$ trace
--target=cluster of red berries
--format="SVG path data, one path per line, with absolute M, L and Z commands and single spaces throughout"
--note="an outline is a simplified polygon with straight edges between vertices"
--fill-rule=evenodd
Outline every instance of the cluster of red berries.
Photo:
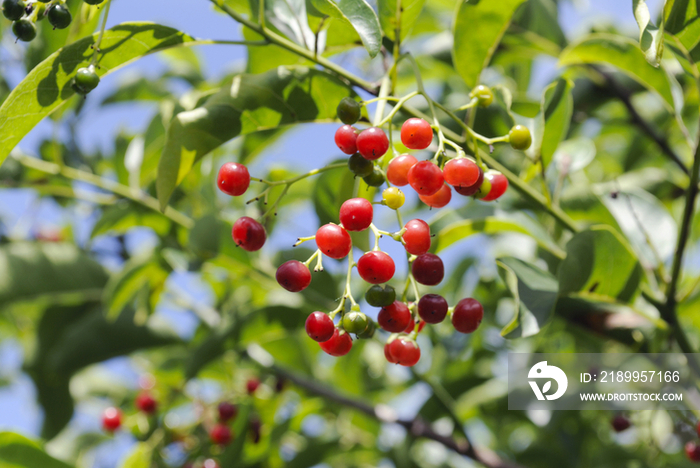
M 694 442 L 695 441 L 690 441 L 685 444 L 684 448 L 687 458 L 691 461 L 698 463 L 700 463 L 700 443 Z M 700 422 L 698 422 L 696 426 L 696 432 L 699 438 L 700 436 Z
M 444 297 L 436 294 L 424 294 L 416 304 L 410 304 L 397 300 L 394 288 L 388 285 L 378 286 L 391 280 L 395 272 L 395 261 L 385 252 L 374 250 L 363 254 L 356 263 L 360 277 L 371 285 L 364 296 L 369 305 L 381 308 L 378 317 L 378 325 L 387 332 L 401 334 L 390 338 L 385 347 L 385 354 L 389 362 L 410 366 L 416 364 L 420 356 L 420 350 L 415 342 L 415 336 L 426 323 L 434 324 L 442 322 L 450 312 L 455 330 L 465 333 L 476 331 L 483 317 L 483 309 L 480 303 L 473 299 L 463 299 L 451 311 Z M 374 322 L 361 312 L 356 304 L 347 312 L 343 310 L 344 298 L 339 310 L 330 313 L 314 312 L 307 318 L 305 328 L 308 335 L 320 344 L 321 349 L 332 356 L 343 356 L 352 349 L 351 332 L 359 338 L 371 338 L 376 328 Z M 352 250 L 352 239 L 347 231 L 364 231 L 373 224 L 373 205 L 364 198 L 355 198 L 343 202 L 339 213 L 340 225 L 328 224 L 320 227 L 314 236 L 303 240 L 315 239 L 319 254 L 336 259 L 344 259 Z M 403 243 L 407 253 L 412 255 L 411 274 L 417 283 L 434 287 L 444 278 L 444 265 L 439 256 L 428 252 L 431 244 L 430 225 L 419 219 L 408 221 L 402 230 L 391 236 Z M 304 290 L 311 283 L 311 273 L 307 264 L 296 260 L 289 260 L 279 267 L 276 274 L 277 282 L 288 291 L 297 292 Z M 333 321 L 337 312 L 342 314 L 337 326 Z
M 211 444 L 222 448 L 230 444 L 234 440 L 235 435 L 230 426 L 238 414 L 238 406 L 228 401 L 221 401 L 216 408 L 216 421 L 207 431 Z M 105 431 L 111 434 L 120 429 L 123 423 L 124 416 L 122 410 L 116 407 L 109 407 L 102 413 L 102 426 Z M 150 417 L 154 417 L 158 409 L 158 402 L 149 391 L 142 391 L 134 398 L 134 408 Z M 256 444 L 260 441 L 262 424 L 258 416 L 251 416 L 248 421 L 248 429 L 252 442 Z M 246 383 L 246 393 L 252 396 L 260 386 L 260 381 L 256 378 L 249 378 Z M 197 465 L 206 468 L 218 468 L 218 463 L 210 458 Z M 281 391 L 283 387 L 283 380 L 278 380 L 276 390 Z M 189 462 L 182 467 L 192 468 L 196 464 Z

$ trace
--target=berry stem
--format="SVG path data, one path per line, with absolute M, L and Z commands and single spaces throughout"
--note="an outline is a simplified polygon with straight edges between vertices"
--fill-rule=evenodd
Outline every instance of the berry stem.
M 376 122 L 374 126 L 381 127 L 384 125 L 394 117 L 407 101 L 421 93 L 417 91 L 414 91 L 404 96 L 398 101 L 394 107 L 384 119 L 377 123 Z
M 300 237 L 294 245 L 293 243 L 293 247 L 296 247 L 307 241 L 314 240 L 316 236 L 314 235 L 315 236 L 304 237 Z
M 97 56 L 100 51 L 101 44 L 104 34 L 108 18 L 111 5 L 111 0 L 107 0 L 104 10 L 102 22 L 100 32 L 98 36 L 97 40 L 93 45 L 94 52 L 91 60 L 90 65 L 93 66 L 97 65 Z
M 455 108 L 455 112 L 466 110 L 473 108 L 478 104 L 479 100 L 477 97 L 473 97 L 470 102 L 456 109 Z
M 314 169 L 308 172 L 292 178 L 278 181 L 270 181 L 260 178 L 253 178 L 250 180 L 257 180 L 271 187 L 283 185 L 291 185 L 299 181 L 304 179 L 321 173 L 330 170 L 334 169 L 347 167 L 347 163 L 345 162 L 327 165 L 321 168 Z
M 309 266 L 314 259 L 322 255 L 320 249 L 317 249 L 303 264 L 307 267 Z M 297 245 L 296 243 L 295 246 Z

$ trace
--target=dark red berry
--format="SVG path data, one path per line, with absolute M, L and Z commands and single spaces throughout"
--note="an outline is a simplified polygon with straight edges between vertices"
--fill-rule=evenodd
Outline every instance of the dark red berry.
M 413 255 L 421 255 L 425 253 L 429 250 L 431 243 L 431 238 L 429 225 L 424 221 L 419 219 L 415 219 L 410 221 L 404 226 L 406 230 L 402 236 L 402 237 L 406 251 Z
M 307 266 L 296 260 L 289 260 L 283 264 L 277 269 L 276 276 L 276 280 L 282 287 L 291 292 L 299 292 L 307 288 L 311 281 L 311 274 Z
M 221 424 L 217 424 L 212 427 L 209 435 L 211 440 L 214 444 L 223 446 L 228 445 L 231 441 L 233 436 L 232 432 L 228 426 Z
M 113 432 L 120 428 L 122 421 L 122 413 L 120 409 L 114 407 L 110 407 L 105 410 L 102 417 L 102 425 L 104 430 L 108 432 Z
M 393 340 L 389 348 L 390 354 L 397 364 L 407 367 L 413 366 L 419 361 L 421 353 L 420 354 L 420 349 L 415 341 L 402 338 Z
M 687 442 L 684 447 L 687 458 L 691 461 L 696 462 L 700 462 L 700 446 L 694 442 Z
M 611 424 L 615 432 L 621 432 L 627 430 L 631 425 L 631 421 L 625 416 L 621 414 L 617 414 L 612 420 Z
M 368 228 L 372 222 L 373 218 L 373 208 L 371 202 L 363 198 L 354 198 L 345 201 L 341 206 L 339 214 L 340 222 L 347 231 L 362 231 Z
M 384 354 L 387 361 L 391 363 L 396 364 L 397 362 L 393 357 L 390 352 L 390 347 L 391 343 L 386 343 L 384 347 Z
M 378 315 L 377 321 L 381 328 L 391 333 L 398 333 L 404 331 L 408 325 L 412 321 L 412 317 L 407 305 L 404 303 L 399 301 L 395 301 L 388 306 L 383 307 L 380 311 Z
M 418 162 L 416 158 L 409 154 L 403 154 L 394 158 L 388 165 L 386 174 L 389 181 L 392 184 L 400 187 L 409 184 L 407 176 L 410 169 Z
M 436 193 L 443 187 L 444 181 L 442 172 L 438 166 L 429 161 L 420 161 L 409 170 L 407 177 L 410 186 L 420 195 L 428 196 Z
M 135 406 L 141 411 L 147 414 L 152 414 L 156 412 L 157 408 L 157 404 L 156 400 L 152 397 L 150 393 L 146 392 L 142 392 L 136 397 L 135 402 Z
M 237 246 L 239 246 L 247 251 L 256 251 L 262 248 L 266 240 L 266 235 L 265 228 L 257 221 L 249 217 L 241 217 L 234 223 L 232 231 L 232 237 Z
M 416 323 L 413 321 L 411 321 L 403 332 L 408 334 L 414 332 Z M 422 320 L 421 319 L 418 323 L 418 328 L 417 332 L 420 333 L 424 328 L 426 324 L 426 322 Z
M 444 165 L 443 174 L 445 182 L 455 187 L 469 187 L 474 185 L 479 178 L 480 168 L 475 162 L 467 158 L 457 158 L 449 161 Z
M 357 150 L 365 159 L 372 160 L 378 159 L 384 155 L 389 148 L 389 141 L 386 135 L 382 129 L 375 127 L 371 127 L 361 132 L 357 138 Z
M 444 265 L 441 259 L 436 254 L 427 253 L 418 256 L 413 262 L 412 267 L 412 272 L 415 279 L 418 282 L 425 285 L 434 286 L 440 283 L 444 276 Z
M 448 303 L 443 297 L 437 294 L 427 294 L 422 296 L 418 303 L 418 314 L 425 322 L 433 324 L 442 322 L 446 316 L 448 311 Z
M 372 251 L 365 254 L 358 260 L 357 264 L 358 272 L 362 279 L 369 283 L 376 284 L 384 283 L 388 281 L 393 277 L 395 270 L 395 265 L 393 260 L 390 256 L 383 252 L 377 251 Z
M 253 444 L 259 444 L 261 437 L 261 430 L 262 424 L 260 420 L 256 415 L 250 418 L 249 424 L 250 436 Z
M 332 337 L 327 341 L 320 343 L 321 349 L 329 355 L 338 357 L 346 355 L 352 349 L 352 340 L 349 333 L 342 331 L 335 327 Z
M 247 167 L 242 164 L 230 162 L 223 164 L 219 171 L 217 182 L 219 189 L 224 193 L 233 196 L 240 196 L 246 192 L 250 183 L 250 176 Z
M 238 407 L 230 402 L 221 402 L 218 406 L 218 414 L 220 422 L 225 423 L 233 419 L 237 416 L 238 412 Z
M 447 205 L 451 200 L 452 192 L 449 185 L 443 184 L 442 188 L 434 194 L 429 196 L 423 195 L 419 195 L 420 200 L 427 205 L 433 208 L 441 208 Z
M 326 224 L 318 229 L 315 240 L 318 247 L 323 254 L 335 259 L 341 259 L 348 255 L 352 247 L 352 241 L 350 236 L 346 230 L 342 227 L 334 224 Z
M 432 129 L 429 123 L 422 119 L 418 118 L 410 118 L 403 123 L 401 130 L 401 138 L 403 145 L 410 149 L 422 150 L 428 147 L 432 141 L 433 137 Z
M 251 378 L 247 380 L 246 385 L 246 390 L 248 394 L 254 394 L 259 387 L 260 385 L 260 381 L 256 378 Z
M 484 313 L 482 305 L 476 300 L 472 298 L 466 298 L 468 299 L 463 299 L 455 306 L 452 317 L 452 324 L 458 332 L 465 333 L 472 333 L 478 328 L 483 318 Z
M 353 127 L 349 125 L 344 125 L 338 129 L 335 134 L 335 142 L 338 147 L 343 153 L 351 155 L 357 152 L 357 136 L 358 138 L 357 130 Z
M 333 335 L 335 328 L 333 321 L 327 314 L 317 311 L 309 315 L 305 323 L 305 329 L 310 338 L 318 342 L 324 342 L 329 340 Z
M 473 185 L 465 187 L 461 186 L 454 186 L 455 191 L 461 195 L 466 196 L 474 196 L 480 189 L 484 179 L 484 173 L 482 169 L 478 167 L 478 176 L 477 180 Z
M 488 171 L 484 176 L 491 184 L 491 188 L 487 195 L 481 199 L 484 201 L 492 201 L 497 199 L 501 197 L 506 191 L 508 187 L 508 181 L 506 177 L 501 173 L 496 171 Z

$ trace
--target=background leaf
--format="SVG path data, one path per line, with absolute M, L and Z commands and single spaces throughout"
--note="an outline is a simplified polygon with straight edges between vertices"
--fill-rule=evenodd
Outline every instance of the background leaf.
M 659 67 L 664 49 L 664 22 L 661 23 L 661 27 L 657 27 L 652 23 L 650 12 L 645 0 L 633 0 L 633 7 L 634 15 L 640 30 L 639 46 L 644 53 L 646 59 L 652 66 Z
M 379 14 L 379 20 L 385 36 L 394 42 L 396 37 L 397 19 L 397 5 L 400 5 L 401 10 L 400 17 L 400 38 L 403 39 L 409 34 L 413 26 L 419 17 L 426 1 L 427 0 L 378 0 L 377 3 Z
M 382 37 L 380 25 L 377 15 L 370 5 L 364 0 L 338 0 L 337 2 L 333 0 L 311 0 L 311 2 L 318 11 L 330 17 L 340 19 L 350 24 L 358 34 L 365 48 L 371 57 L 375 57 L 380 50 Z
M 18 434 L 7 432 L 0 432 L 0 466 L 10 468 L 14 467 L 23 468 L 71 468 L 71 466 L 50 456 L 36 443 Z

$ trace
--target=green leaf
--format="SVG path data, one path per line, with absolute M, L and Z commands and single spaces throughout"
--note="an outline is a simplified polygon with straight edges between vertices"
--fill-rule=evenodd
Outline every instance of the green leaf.
M 453 60 L 454 66 L 471 89 L 478 84 L 481 73 L 488 65 L 500 41 L 508 27 L 514 13 L 524 0 L 512 0 L 484 1 L 473 0 L 465 2 L 460 2 L 453 31 L 454 35 Z
M 116 204 L 107 208 L 103 211 L 102 215 L 93 228 L 91 238 L 106 234 L 123 234 L 135 227 L 147 227 L 152 229 L 158 236 L 163 236 L 169 232 L 171 225 L 171 221 L 166 216 L 151 209 L 146 208 L 141 205 L 126 200 L 122 200 Z
M 0 165 L 4 161 L 9 153 L 36 124 L 76 94 L 71 87 L 73 77 L 78 69 L 89 65 L 93 54 L 92 45 L 97 41 L 97 34 L 80 40 L 54 53 L 34 68 L 12 92 L 0 108 Z M 177 46 L 198 44 L 208 42 L 195 39 L 174 29 L 155 23 L 122 23 L 105 31 L 101 45 L 102 52 L 99 56 L 97 74 L 102 77 L 147 54 Z
M 310 0 L 314 7 L 321 13 L 330 17 L 340 19 L 346 22 L 352 26 L 358 34 L 365 48 L 371 57 L 375 57 L 381 48 L 382 35 L 380 27 L 380 23 L 376 13 L 368 3 L 364 0 Z
M 633 7 L 634 15 L 640 30 L 639 45 L 645 56 L 648 63 L 655 67 L 659 67 L 664 49 L 664 23 L 662 22 L 659 29 L 652 23 L 650 12 L 645 0 L 633 0 Z
M 551 316 L 558 297 L 558 283 L 554 276 L 534 265 L 512 257 L 505 257 L 497 260 L 502 276 L 515 301 L 515 314 L 511 322 L 504 327 L 501 332 L 502 336 L 510 339 L 515 338 L 531 336 L 539 332 L 542 327 Z
M 46 295 L 89 294 L 99 293 L 107 281 L 107 275 L 103 267 L 74 245 L 65 243 L 44 243 L 14 242 L 0 247 L 0 306 L 15 301 L 34 300 Z
M 684 0 L 666 0 L 664 7 L 664 27 L 666 32 L 671 34 L 678 38 L 681 43 L 690 54 L 696 63 L 700 57 L 700 10 L 696 1 Z
M 635 296 L 642 274 L 642 269 L 634 253 L 621 235 L 609 226 L 605 225 L 599 225 L 578 233 L 567 244 L 567 257 L 562 263 L 558 272 L 559 282 L 559 291 L 561 295 L 568 295 L 573 294 L 594 299 L 598 298 L 603 300 L 612 299 L 622 303 L 631 302 Z
M 0 466 L 4 468 L 71 468 L 71 466 L 50 456 L 43 450 L 39 444 L 18 434 L 10 432 L 0 432 Z
M 143 442 L 135 445 L 134 449 L 129 454 L 119 468 L 150 468 L 152 457 L 152 450 L 149 444 Z
M 402 40 L 407 36 L 420 15 L 426 0 L 378 0 L 377 3 L 379 14 L 379 20 L 385 36 L 390 40 L 394 41 L 396 37 L 397 21 L 397 5 L 400 5 L 401 11 L 399 16 L 400 20 L 400 37 Z
M 148 303 L 148 310 L 153 311 L 170 272 L 164 268 L 163 263 L 157 258 L 149 257 L 145 259 L 135 258 L 130 260 L 118 273 L 111 277 L 104 290 L 103 299 L 106 310 L 107 317 L 112 320 L 119 316 L 123 310 L 133 303 L 137 295 L 144 291 L 150 299 Z
M 548 235 L 537 223 L 528 220 L 524 217 L 516 217 L 512 219 L 501 218 L 493 216 L 489 216 L 481 219 L 468 219 L 456 222 L 445 227 L 438 233 L 434 243 L 436 244 L 435 253 L 438 253 L 469 236 L 476 234 L 488 234 L 493 235 L 505 232 L 514 232 L 524 234 L 531 237 L 544 249 L 559 257 L 563 257 L 564 253 Z
M 592 34 L 571 45 L 564 50 L 560 56 L 559 65 L 564 66 L 603 63 L 615 67 L 638 82 L 650 91 L 658 93 L 669 111 L 673 112 L 674 102 L 669 81 L 664 71 L 660 68 L 656 69 L 648 64 L 644 55 L 637 45 L 633 40 L 618 35 L 604 34 Z
M 545 168 L 549 165 L 556 150 L 562 139 L 567 135 L 573 111 L 573 97 L 571 93 L 574 85 L 569 79 L 560 78 L 554 83 L 547 87 L 544 93 L 542 103 L 542 110 L 545 122 L 543 138 L 540 153 Z
M 325 72 L 304 67 L 281 67 L 261 75 L 242 74 L 235 76 L 231 85 L 225 87 L 207 100 L 203 107 L 180 113 L 171 122 L 158 169 L 157 190 L 161 207 L 165 208 L 173 191 L 194 165 L 206 154 L 236 136 L 296 123 L 335 120 L 337 103 L 345 96 L 356 96 L 349 87 L 337 78 Z

